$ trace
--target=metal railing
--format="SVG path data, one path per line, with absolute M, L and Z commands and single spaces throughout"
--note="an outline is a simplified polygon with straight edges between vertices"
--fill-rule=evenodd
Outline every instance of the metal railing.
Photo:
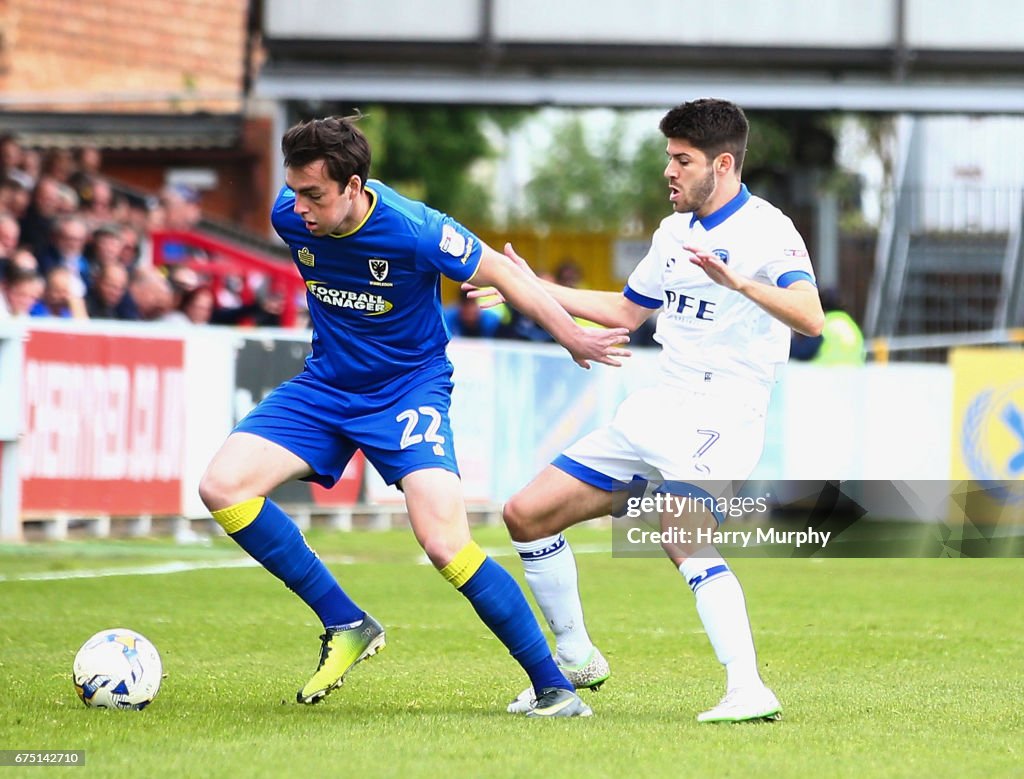
M 879 337 L 865 341 L 865 351 L 869 359 L 877 363 L 885 363 L 896 361 L 946 362 L 950 349 L 966 346 L 1003 346 L 1024 347 L 1024 328 L 996 329 L 984 332 L 954 333 L 943 333 L 915 336 Z
M 865 329 L 868 334 L 877 334 L 881 328 L 881 313 L 887 309 L 886 302 L 891 297 L 894 260 L 895 256 L 905 256 L 905 247 L 898 247 L 898 231 L 903 221 L 902 214 L 903 208 L 900 197 L 906 176 L 911 152 L 915 145 L 915 140 L 919 132 L 918 120 L 908 115 L 898 117 L 896 128 L 897 138 L 897 166 L 894 172 L 894 188 L 887 196 L 883 195 L 883 209 L 875 255 L 875 271 L 868 298 L 865 317 Z
M 921 335 L 948 332 L 977 332 L 1024 325 L 1024 241 L 1024 190 L 1020 187 L 986 187 L 927 188 L 903 186 L 889 193 L 889 206 L 880 228 L 876 253 L 876 263 L 864 323 L 868 336 Z
M 242 304 L 253 304 L 261 284 L 282 297 L 281 326 L 293 327 L 297 320 L 297 298 L 303 294 L 305 287 L 303 280 L 293 264 L 282 262 L 279 258 L 257 253 L 252 250 L 221 239 L 193 231 L 152 231 L 154 263 L 160 266 L 174 261 L 183 262 L 208 278 L 215 294 L 232 278 L 240 285 Z M 201 256 L 192 256 L 185 252 L 185 256 L 171 260 L 167 248 L 172 245 L 201 251 Z

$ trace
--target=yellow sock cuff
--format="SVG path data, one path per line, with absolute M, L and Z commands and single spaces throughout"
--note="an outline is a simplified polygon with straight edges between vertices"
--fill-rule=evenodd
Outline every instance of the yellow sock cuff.
M 475 541 L 471 541 L 460 550 L 449 564 L 442 568 L 440 572 L 443 577 L 456 588 L 460 588 L 476 573 L 486 560 L 486 555 Z
M 261 496 L 249 499 L 220 510 L 213 511 L 212 516 L 223 528 L 227 533 L 231 534 L 240 531 L 253 522 L 262 509 L 266 498 Z

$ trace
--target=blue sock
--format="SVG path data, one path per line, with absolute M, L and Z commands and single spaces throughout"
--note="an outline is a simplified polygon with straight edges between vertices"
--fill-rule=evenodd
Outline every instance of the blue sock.
M 470 602 L 481 619 L 508 649 L 511 655 L 526 670 L 537 696 L 543 689 L 554 687 L 572 690 L 573 686 L 557 667 L 547 643 L 522 591 L 511 575 L 491 558 L 487 557 L 477 571 L 458 589 Z
M 288 515 L 270 499 L 265 499 L 258 513 L 252 520 L 230 535 L 244 550 L 293 591 L 314 611 L 326 627 L 337 627 L 360 623 L 365 614 L 341 588 L 333 576 L 307 544 L 302 534 Z M 219 512 L 214 512 L 214 516 L 220 521 Z

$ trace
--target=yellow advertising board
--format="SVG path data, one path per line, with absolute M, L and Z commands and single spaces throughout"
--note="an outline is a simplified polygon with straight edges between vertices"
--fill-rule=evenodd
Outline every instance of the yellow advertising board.
M 954 376 L 951 479 L 1000 485 L 1005 508 L 1024 512 L 1024 350 L 1010 348 L 960 348 L 951 351 L 950 362 Z

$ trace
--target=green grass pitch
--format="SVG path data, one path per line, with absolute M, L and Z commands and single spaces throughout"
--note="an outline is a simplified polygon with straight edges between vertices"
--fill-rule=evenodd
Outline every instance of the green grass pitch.
M 697 725 L 695 715 L 721 697 L 723 675 L 701 630 L 689 590 L 666 560 L 611 558 L 609 529 L 579 528 L 567 535 L 575 543 L 590 631 L 612 664 L 613 677 L 599 693 L 583 693 L 597 716 L 584 720 L 531 721 L 504 713 L 505 704 L 525 686 L 525 676 L 479 622 L 468 604 L 425 564 L 410 533 L 309 533 L 310 540 L 356 600 L 385 624 L 389 641 L 386 651 L 355 669 L 344 686 L 315 707 L 294 704 L 295 691 L 316 666 L 319 626 L 311 613 L 263 569 L 209 567 L 185 572 L 41 580 L 27 578 L 42 572 L 152 569 L 176 560 L 216 566 L 240 556 L 228 539 L 208 547 L 181 547 L 165 541 L 80 542 L 0 548 L 0 749 L 85 749 L 87 764 L 73 775 L 194 776 L 499 777 L 622 776 L 1020 776 L 1024 771 L 1023 560 L 734 559 L 747 599 L 764 677 L 784 703 L 782 722 L 728 726 Z M 88 710 L 79 703 L 70 681 L 70 665 L 79 644 L 98 629 L 127 625 L 151 638 L 162 653 L 167 675 L 157 701 L 143 713 Z M 522 583 L 521 569 L 502 530 L 486 527 L 475 534 Z

